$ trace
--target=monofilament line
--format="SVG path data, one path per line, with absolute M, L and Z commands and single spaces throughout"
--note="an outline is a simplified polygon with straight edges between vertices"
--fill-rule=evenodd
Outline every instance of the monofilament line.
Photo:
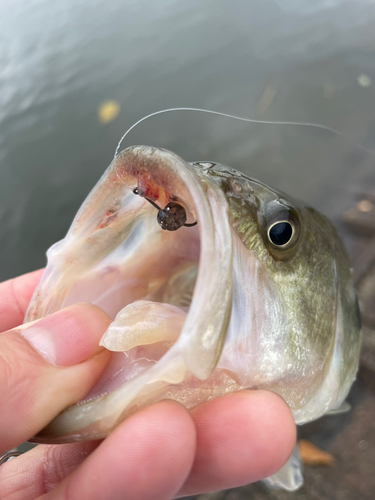
M 121 138 L 116 148 L 114 158 L 116 158 L 122 143 L 125 138 L 133 129 L 146 120 L 155 116 L 172 112 L 185 111 L 201 112 L 204 113 L 223 117 L 249 123 L 280 126 L 285 125 L 315 128 L 333 133 L 342 137 L 352 143 L 359 149 L 371 155 L 375 156 L 375 153 L 357 144 L 343 133 L 330 127 L 314 123 L 306 122 L 280 121 L 267 121 L 241 117 L 221 112 L 197 108 L 183 107 L 177 108 L 170 108 L 157 111 L 149 114 L 140 119 L 129 128 Z

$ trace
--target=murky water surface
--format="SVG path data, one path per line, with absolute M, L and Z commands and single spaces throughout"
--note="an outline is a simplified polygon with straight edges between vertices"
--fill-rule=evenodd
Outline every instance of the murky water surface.
M 241 169 L 250 175 L 309 202 L 339 223 L 340 213 L 354 205 L 364 192 L 375 189 L 375 157 L 355 147 L 354 142 L 375 152 L 375 3 L 363 0 L 261 0 L 232 2 L 224 0 L 158 0 L 154 2 L 122 0 L 81 0 L 1 0 L 0 5 L 0 281 L 44 265 L 46 248 L 64 236 L 81 202 L 110 162 L 119 138 L 130 125 L 144 115 L 162 108 L 181 106 L 202 107 L 259 119 L 317 122 L 341 130 L 348 139 L 316 129 L 241 124 L 225 119 L 190 113 L 180 113 L 152 119 L 131 134 L 123 146 L 139 143 L 165 147 L 177 152 L 187 160 L 213 160 Z

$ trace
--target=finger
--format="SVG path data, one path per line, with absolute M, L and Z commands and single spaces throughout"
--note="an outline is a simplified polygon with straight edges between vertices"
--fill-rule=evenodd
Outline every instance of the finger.
M 293 417 L 287 405 L 279 396 L 267 391 L 243 391 L 212 400 L 199 406 L 191 412 L 196 427 L 197 437 L 197 451 L 192 469 L 186 482 L 180 491 L 179 496 L 189 495 L 239 486 L 270 476 L 282 467 L 291 454 L 295 443 L 296 433 Z
M 202 405 L 192 412 L 198 435 L 195 462 L 186 482 L 179 492 L 179 496 L 211 490 L 216 490 L 236 486 L 269 476 L 281 467 L 288 457 L 295 441 L 295 427 L 287 406 L 279 397 L 271 393 L 262 391 L 253 392 L 247 391 L 226 396 Z M 98 446 L 98 441 L 61 446 L 39 446 L 30 452 L 0 467 L 0 485 L 12 500 L 30 500 L 47 491 L 57 484 L 71 472 Z M 112 455 L 117 458 L 121 466 L 127 467 L 116 441 L 112 446 Z M 276 437 L 266 434 L 272 425 L 276 426 L 279 421 L 282 438 L 281 446 L 277 442 L 280 438 L 280 432 L 276 432 Z M 266 428 L 261 430 L 261 434 L 265 434 L 266 446 L 262 443 L 256 428 L 263 425 L 264 421 Z M 249 404 L 252 417 L 256 419 L 256 426 L 252 426 L 249 411 Z M 245 426 L 239 422 L 241 415 L 248 420 Z M 100 473 L 107 474 L 106 467 L 102 464 Z M 223 427 L 222 436 L 216 431 Z M 257 454 L 256 446 L 261 449 Z M 251 454 L 250 459 L 244 455 Z M 119 439 L 120 449 L 122 445 Z
M 34 500 L 56 486 L 78 466 L 100 443 L 100 441 L 90 441 L 65 445 L 40 445 L 18 457 L 17 460 L 11 460 L 0 467 L 1 500 Z
M 21 332 L 12 330 L 0 334 L 0 400 L 2 404 L 0 415 L 0 453 L 9 449 L 30 438 L 40 430 L 55 416 L 65 408 L 83 398 L 97 380 L 109 360 L 109 353 L 99 348 L 99 340 L 111 321 L 104 311 L 94 306 L 86 304 L 78 304 L 57 312 L 32 324 Z
M 194 424 L 187 410 L 176 402 L 164 401 L 141 411 L 132 416 L 120 425 L 82 464 L 55 489 L 40 498 L 40 500 L 53 500 L 69 498 L 69 500 L 100 500 L 104 499 L 119 500 L 125 499 L 164 500 L 172 498 L 181 486 L 186 478 L 193 462 L 196 442 Z
M 43 269 L 0 283 L 0 332 L 8 330 L 15 327 L 23 322 L 24 316 L 34 290 L 42 275 L 44 270 Z

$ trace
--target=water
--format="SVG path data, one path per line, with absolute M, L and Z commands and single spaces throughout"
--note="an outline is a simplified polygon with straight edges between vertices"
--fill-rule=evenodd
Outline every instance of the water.
M 122 0 L 103 1 L 53 0 L 0 0 L 0 281 L 44 265 L 46 248 L 64 236 L 81 202 L 110 162 L 118 140 L 129 126 L 144 115 L 162 108 L 181 106 L 202 107 L 253 118 L 317 122 L 341 130 L 353 141 L 375 151 L 375 3 L 366 0 L 276 1 L 159 0 L 154 2 Z M 210 160 L 226 163 L 289 193 L 304 199 L 331 217 L 342 231 L 339 221 L 340 214 L 353 205 L 363 192 L 375 187 L 375 158 L 357 149 L 349 141 L 323 131 L 261 125 L 245 125 L 218 118 L 179 113 L 151 120 L 132 133 L 124 144 L 142 143 L 171 148 L 189 161 Z M 98 106 L 107 99 L 115 100 L 122 107 L 117 118 L 104 125 L 98 119 Z

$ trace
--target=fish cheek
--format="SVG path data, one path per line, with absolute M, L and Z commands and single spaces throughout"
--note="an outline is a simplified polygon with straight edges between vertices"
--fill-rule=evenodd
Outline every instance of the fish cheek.
M 290 220 L 297 228 L 294 241 L 280 249 L 269 243 L 267 232 L 267 220 L 261 229 L 262 241 L 252 247 L 255 254 L 263 262 L 268 281 L 272 283 L 278 308 L 274 308 L 274 315 L 285 316 L 283 347 L 284 345 L 283 360 L 284 370 L 282 378 L 275 382 L 274 389 L 286 399 L 291 408 L 300 408 L 311 398 L 324 379 L 333 347 L 336 297 L 335 279 L 331 253 L 322 243 L 322 236 L 317 225 L 307 217 L 301 224 L 299 214 L 276 210 L 268 220 L 269 228 L 278 220 Z M 277 324 L 277 319 L 272 320 Z
M 265 387 L 279 393 L 288 403 L 292 409 L 300 408 L 310 399 L 325 376 L 324 365 L 332 350 L 332 323 L 334 303 L 334 295 L 331 262 L 326 256 L 319 258 L 319 242 L 313 230 L 309 233 L 300 222 L 299 214 L 292 213 L 283 206 L 277 205 L 275 210 L 271 215 L 266 212 L 266 207 L 273 201 L 250 205 L 245 199 L 230 197 L 228 201 L 230 208 L 230 220 L 233 229 L 245 247 L 259 261 L 258 276 L 269 291 L 267 304 L 257 303 L 252 305 L 256 308 L 255 317 L 264 319 L 256 325 L 257 333 L 267 345 L 266 357 L 272 361 L 272 366 L 265 370 L 261 377 L 266 383 Z M 266 214 L 271 225 L 278 220 L 293 220 L 293 224 L 299 224 L 294 239 L 291 244 L 280 249 L 271 245 L 268 240 Z M 321 290 L 321 274 L 329 284 Z M 265 319 L 263 308 L 268 310 Z

